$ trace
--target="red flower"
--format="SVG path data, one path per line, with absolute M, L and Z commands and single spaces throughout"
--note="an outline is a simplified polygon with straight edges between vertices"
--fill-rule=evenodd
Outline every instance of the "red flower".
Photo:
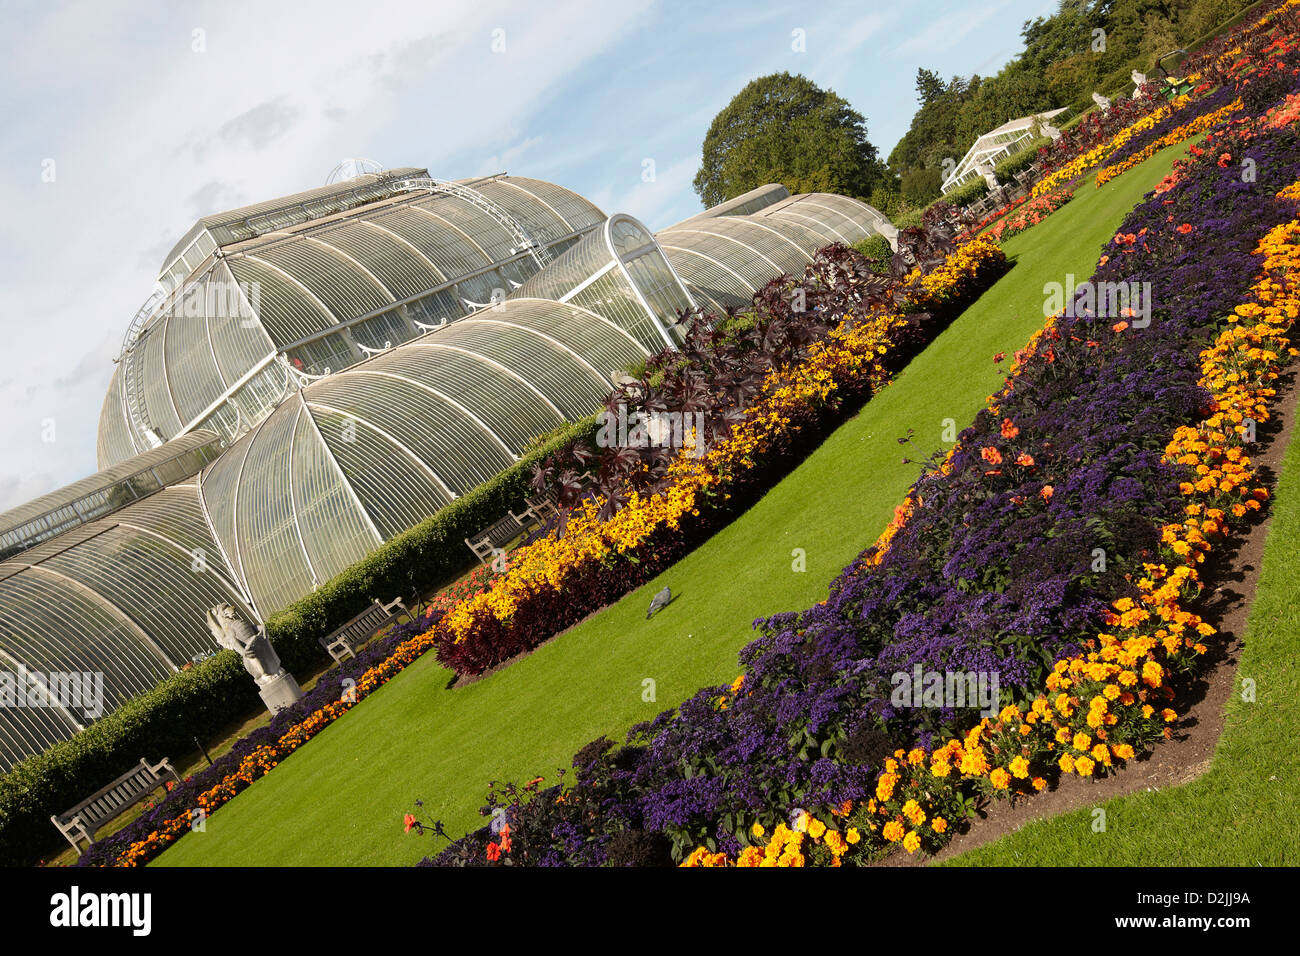
M 417 820 L 415 816 L 409 813 L 404 816 L 405 832 L 409 832 L 416 824 Z
M 1016 459 L 1017 464 L 1023 467 L 1032 467 L 1035 462 L 1031 455 L 1022 452 Z
M 1194 228 L 1190 223 L 1184 223 L 1177 227 L 1176 231 L 1180 234 L 1186 234 L 1192 232 Z
M 1049 485 L 1045 485 L 1039 492 L 1040 496 L 1045 502 L 1050 500 L 1054 492 L 1053 486 Z
M 494 842 L 487 844 L 486 853 L 487 859 L 492 862 L 496 862 L 501 857 L 501 848 Z
M 1003 459 L 1000 452 L 995 448 L 991 446 L 986 446 L 981 449 L 981 457 L 986 461 L 996 466 L 1001 464 Z
M 1004 439 L 1011 440 L 1018 436 L 1020 429 L 1009 419 L 1004 418 L 1001 425 L 1001 434 Z

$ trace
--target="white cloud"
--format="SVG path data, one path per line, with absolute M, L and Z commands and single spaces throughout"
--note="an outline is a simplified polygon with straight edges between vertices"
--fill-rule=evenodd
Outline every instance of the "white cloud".
M 666 167 L 655 166 L 653 181 L 646 181 L 642 176 L 643 165 L 626 171 L 626 175 L 593 192 L 589 197 L 608 215 L 621 212 L 634 216 L 655 231 L 695 214 L 701 208 L 698 200 L 684 199 L 684 194 L 690 197 L 693 178 L 700 165 L 700 156 L 696 154 L 677 161 Z
M 937 54 L 948 52 L 961 43 L 975 30 L 998 14 L 1007 6 L 1008 0 L 999 0 L 966 7 L 929 18 L 924 28 L 901 41 L 887 46 L 893 58 L 933 57 Z
M 518 165 L 524 154 L 545 141 L 545 137 L 537 136 L 527 138 L 482 161 L 473 175 L 490 175 L 502 172 L 507 172 Z

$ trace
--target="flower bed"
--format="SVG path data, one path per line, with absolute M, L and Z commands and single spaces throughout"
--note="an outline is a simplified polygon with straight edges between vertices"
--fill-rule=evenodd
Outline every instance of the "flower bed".
M 1159 296 L 1150 327 L 1137 329 L 1124 316 L 1068 315 L 1051 322 L 1019 355 L 1013 376 L 943 462 L 919 480 L 880 542 L 835 580 L 825 603 L 759 623 L 763 634 L 740 655 L 745 672 L 731 687 L 711 687 L 632 733 L 621 749 L 598 741 L 575 758 L 578 786 L 544 791 L 507 808 L 515 862 L 589 863 L 628 859 L 662 863 L 665 850 L 693 862 L 844 862 L 872 858 L 900 843 L 909 851 L 938 848 L 979 799 L 1035 792 L 1065 772 L 1091 775 L 1123 762 L 1165 735 L 1174 719 L 1170 695 L 1196 664 L 1209 628 L 1188 609 L 1207 548 L 1259 506 L 1266 493 L 1253 477 L 1230 416 L 1260 415 L 1282 355 L 1279 321 L 1258 322 L 1240 341 L 1217 336 L 1221 315 L 1294 316 L 1294 259 L 1281 240 L 1295 234 L 1293 197 L 1243 179 L 1208 155 L 1184 162 L 1176 179 L 1132 212 L 1102 258 L 1094 282 L 1147 281 Z M 893 676 L 921 671 L 996 674 L 1004 692 L 996 715 L 970 725 L 957 706 L 910 707 L 892 698 Z M 1267 122 L 1233 127 L 1215 141 L 1287 183 L 1300 176 L 1300 146 L 1293 126 L 1272 130 Z M 483 864 L 485 843 L 482 833 L 467 835 L 437 857 L 440 864 Z M 1263 268 L 1277 275 L 1248 287 Z M 1286 226 L 1258 243 L 1271 222 Z
M 1154 126 L 1150 135 L 1107 157 L 1110 162 L 1095 175 L 1095 186 L 1100 187 L 1164 149 L 1198 135 L 1217 126 L 1230 115 L 1240 110 L 1243 105 L 1231 88 L 1223 87 L 1189 109 L 1176 111 Z M 1198 113 L 1189 119 L 1186 113 Z
M 1192 664 L 1215 630 L 1181 606 L 1182 596 L 1200 589 L 1197 567 L 1211 550 L 1211 541 L 1223 539 L 1268 497 L 1244 450 L 1245 420 L 1264 423 L 1284 357 L 1298 354 L 1290 345 L 1290 326 L 1300 313 L 1300 220 L 1272 228 L 1255 251 L 1265 256 L 1262 275 L 1212 346 L 1203 352 L 1201 385 L 1213 394 L 1213 412 L 1198 425 L 1180 427 L 1166 449 L 1165 460 L 1196 467 L 1198 480 L 1180 483 L 1186 518 L 1162 527 L 1162 541 L 1177 558 L 1168 565 L 1146 564 L 1139 599 L 1119 598 L 1107 616 L 1108 632 L 1100 633 L 1086 652 L 1057 661 L 1046 680 L 1044 689 L 1028 706 L 1013 705 L 938 749 L 895 750 L 865 805 L 848 802 L 819 818 L 800 811 L 789 827 L 780 822 L 765 843 L 753 842 L 732 860 L 726 854 L 697 846 L 683 866 L 799 866 L 821 863 L 839 867 L 848 853 L 899 844 L 909 853 L 941 846 L 963 801 L 954 784 L 966 784 L 993 796 L 1025 795 L 1044 789 L 1047 775 L 1072 774 L 1087 777 L 1134 758 L 1139 750 L 1169 734 L 1177 712 L 1159 704 L 1174 699 L 1170 677 Z M 767 832 L 756 822 L 750 834 L 759 841 Z M 1285 194 L 1300 201 L 1300 182 Z
M 1073 190 L 1068 187 L 1063 187 L 1054 192 L 1029 199 L 1013 212 L 1005 217 L 989 230 L 988 235 L 992 240 L 1000 242 L 1024 231 L 1039 223 L 1073 199 Z
M 697 459 L 680 454 L 669 464 L 667 490 L 649 496 L 631 492 L 624 507 L 607 520 L 600 517 L 601 502 L 588 502 L 569 520 L 563 537 L 541 539 L 510 554 L 507 569 L 488 590 L 454 607 L 437 633 L 439 661 L 461 673 L 475 674 L 534 646 L 656 574 L 714 529 L 737 485 L 751 480 L 754 472 L 782 459 L 796 435 L 825 425 L 825 414 L 847 395 L 863 395 L 884 384 L 890 373 L 886 359 L 911 324 L 898 314 L 871 312 L 843 318 L 823 342 L 813 345 L 805 361 L 794 371 L 770 373 L 760 395 L 727 439 Z M 938 268 L 914 280 L 913 305 L 929 310 L 948 311 L 983 288 L 1003 267 L 1005 257 L 991 240 L 981 239 L 964 244 Z
M 1030 195 L 1035 197 L 1047 194 L 1065 183 L 1078 177 L 1100 163 L 1135 137 L 1153 128 L 1172 112 L 1191 102 L 1190 96 L 1184 96 L 1170 104 L 1157 105 L 1152 111 L 1123 127 L 1101 143 L 1081 153 L 1057 168 L 1034 185 Z
M 908 852 L 941 847 L 954 819 L 963 815 L 970 795 L 1003 796 L 1034 793 L 1060 774 L 1094 775 L 1125 761 L 1168 733 L 1178 714 L 1169 707 L 1177 675 L 1191 671 L 1214 630 L 1183 606 L 1202 587 L 1198 569 L 1215 540 L 1221 540 L 1268 497 L 1252 471 L 1246 450 L 1248 422 L 1266 422 L 1273 383 L 1291 349 L 1287 330 L 1300 311 L 1300 223 L 1294 219 L 1271 229 L 1252 252 L 1263 257 L 1262 274 L 1225 321 L 1211 347 L 1200 352 L 1198 385 L 1210 394 L 1209 413 L 1194 426 L 1178 426 L 1164 450 L 1163 464 L 1191 470 L 1177 486 L 1184 501 L 1180 515 L 1159 527 L 1160 558 L 1142 561 L 1136 596 L 1117 597 L 1103 614 L 1106 629 L 1054 663 L 1039 694 L 973 726 L 963 737 L 892 752 L 867 799 L 843 803 L 820 819 L 801 812 L 789 826 L 780 823 L 765 843 L 757 840 L 734 855 L 735 865 L 803 865 L 822 861 L 837 866 L 853 851 L 867 856 L 898 843 Z M 1050 322 L 1029 361 L 1040 366 L 1059 362 L 1070 332 Z M 1009 390 L 994 400 L 994 413 L 1004 425 L 1001 436 L 1020 431 L 1006 414 L 1026 384 L 1022 367 Z M 733 861 L 726 853 L 701 845 L 687 858 L 686 865 L 725 865 Z M 1052 485 L 1042 484 L 1038 496 L 1049 502 L 1058 497 Z M 1119 322 L 1112 331 L 1119 336 L 1142 334 Z M 1285 199 L 1300 199 L 1299 183 L 1278 195 Z M 1292 157 L 1288 173 L 1298 172 Z

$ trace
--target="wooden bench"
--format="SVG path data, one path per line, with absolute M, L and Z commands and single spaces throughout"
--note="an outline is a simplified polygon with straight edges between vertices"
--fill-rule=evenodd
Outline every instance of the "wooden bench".
M 554 498 L 547 494 L 524 498 L 529 511 L 542 522 L 558 513 L 557 507 Z
M 508 544 L 523 533 L 525 529 L 520 520 L 513 513 L 509 513 L 471 538 L 464 539 L 466 544 L 484 566 L 493 562 L 494 556 Z
M 374 599 L 372 605 L 330 634 L 319 638 L 319 642 L 335 662 L 339 663 L 350 657 L 355 657 L 357 650 L 380 630 L 390 624 L 395 623 L 403 616 L 412 616 L 400 598 L 396 598 L 386 605 Z
M 65 813 L 51 816 L 51 820 L 79 854 L 83 852 L 78 841 L 84 839 L 88 847 L 93 841 L 97 829 L 167 784 L 164 770 L 177 785 L 183 781 L 166 758 L 152 766 L 143 757 L 138 765 Z

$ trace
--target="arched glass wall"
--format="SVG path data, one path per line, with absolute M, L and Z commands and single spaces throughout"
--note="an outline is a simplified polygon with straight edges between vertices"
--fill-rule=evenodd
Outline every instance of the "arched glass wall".
M 263 616 L 273 613 L 355 563 L 389 537 L 400 533 L 513 464 L 534 436 L 596 411 L 610 390 L 612 375 L 647 356 L 648 349 L 618 325 L 590 311 L 550 300 L 519 298 L 487 309 L 304 387 L 236 443 L 201 475 L 202 500 L 233 571 Z
M 695 304 L 651 233 L 640 222 L 629 216 L 617 214 L 515 291 L 513 298 L 547 298 L 576 305 L 597 313 L 626 331 L 651 353 L 680 343 L 679 316 Z
M 869 205 L 844 197 L 826 194 L 805 194 L 769 202 L 782 187 L 757 189 L 741 207 L 759 205 L 756 212 L 746 215 L 700 215 L 656 233 L 656 237 L 676 272 L 695 299 L 719 311 L 750 306 L 755 292 L 780 273 L 800 274 L 819 248 L 832 243 L 852 244 L 882 231 L 889 221 Z
M 251 617 L 252 612 L 228 572 L 223 553 L 209 531 L 195 481 L 190 478 L 33 546 L 0 564 L 0 668 L 29 689 L 51 681 L 91 678 L 78 686 L 94 694 L 73 706 L 34 702 L 24 693 L 24 705 L 0 707 L 0 765 L 6 770 L 23 757 L 71 736 L 80 728 L 151 687 L 198 655 L 216 650 L 204 621 L 207 608 L 227 602 Z

